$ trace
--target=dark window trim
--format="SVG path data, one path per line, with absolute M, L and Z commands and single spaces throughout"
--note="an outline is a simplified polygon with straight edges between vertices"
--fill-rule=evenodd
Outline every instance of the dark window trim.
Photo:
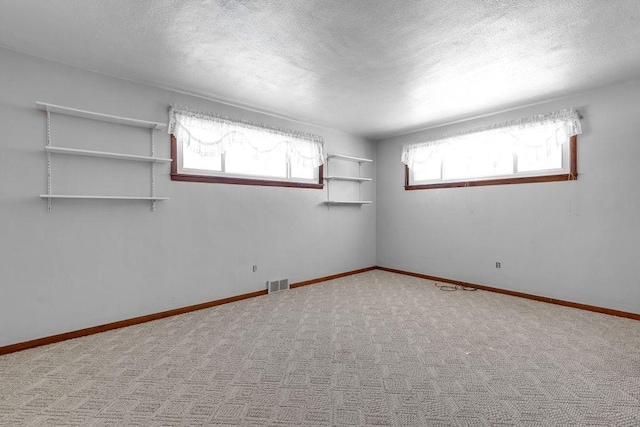
M 482 186 L 516 184 L 578 180 L 577 165 L 577 136 L 570 136 L 570 143 L 569 152 L 570 172 L 566 174 L 561 174 L 543 175 L 527 177 L 495 178 L 491 179 L 462 181 L 440 183 L 409 185 L 409 168 L 405 164 L 405 190 L 421 190 L 441 188 L 473 187 Z
M 288 181 L 280 181 L 276 180 L 243 178 L 234 177 L 216 176 L 178 173 L 177 139 L 171 133 L 171 155 L 172 159 L 171 174 L 171 180 L 176 181 L 210 183 L 217 183 L 239 185 L 269 186 L 272 187 L 284 187 L 303 188 L 320 189 L 324 189 L 323 170 L 323 165 L 319 165 L 319 170 L 318 183 L 311 183 Z

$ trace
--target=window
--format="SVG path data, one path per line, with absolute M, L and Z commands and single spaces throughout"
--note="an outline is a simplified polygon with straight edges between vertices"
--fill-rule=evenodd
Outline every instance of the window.
M 571 109 L 497 125 L 486 128 L 448 136 L 435 140 L 404 145 L 403 150 L 402 161 L 405 165 L 405 186 L 406 190 L 454 187 L 573 180 L 577 179 L 577 161 L 576 156 L 577 134 L 581 134 L 581 126 L 577 112 Z
M 323 188 L 322 165 L 325 157 L 323 145 L 324 140 L 321 136 L 272 127 L 219 116 L 176 109 L 172 107 L 170 111 L 170 123 L 169 130 L 172 142 L 172 180 L 253 185 L 313 188 Z

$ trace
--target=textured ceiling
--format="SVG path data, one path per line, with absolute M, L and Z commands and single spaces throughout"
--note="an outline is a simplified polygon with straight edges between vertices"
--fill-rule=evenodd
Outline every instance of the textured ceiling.
M 640 0 L 304 0 L 235 0 L 157 0 L 135 1 L 107 0 L 1 0 L 0 5 L 0 46 L 128 79 L 226 101 L 373 138 L 380 137 L 618 83 L 640 80 Z

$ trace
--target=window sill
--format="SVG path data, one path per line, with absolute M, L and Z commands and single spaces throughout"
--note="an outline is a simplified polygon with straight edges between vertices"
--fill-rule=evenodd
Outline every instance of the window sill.
M 466 181 L 442 183 L 410 185 L 405 185 L 405 190 L 419 190 L 443 188 L 471 187 L 497 185 L 518 184 L 546 182 L 569 181 L 577 180 L 577 173 L 575 174 L 563 174 L 527 177 L 509 178 Z
M 206 183 L 215 183 L 239 185 L 267 186 L 274 187 L 287 187 L 300 188 L 323 189 L 325 185 L 318 183 L 307 183 L 288 181 L 267 180 L 259 179 L 238 178 L 200 175 L 171 173 L 171 181 L 197 182 Z

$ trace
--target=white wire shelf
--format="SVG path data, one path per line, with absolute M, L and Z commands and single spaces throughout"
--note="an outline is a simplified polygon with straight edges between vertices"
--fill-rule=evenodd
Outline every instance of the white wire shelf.
M 45 149 L 48 153 L 53 153 L 71 155 L 92 157 L 118 159 L 154 163 L 168 163 L 172 162 L 172 159 L 146 156 L 132 155 L 119 153 L 96 151 L 80 149 L 76 149 L 60 147 L 46 146 Z
M 356 205 L 371 204 L 374 202 L 370 201 L 325 201 L 324 203 L 328 205 Z
M 141 120 L 99 113 L 62 106 L 37 101 L 36 104 L 39 110 L 71 116 L 90 119 L 112 123 L 137 127 L 153 129 L 163 129 L 167 127 L 167 125 L 163 123 Z
M 160 201 L 169 200 L 169 197 L 163 197 L 135 196 L 105 196 L 83 195 L 53 195 L 43 194 L 39 196 L 43 199 L 93 199 L 116 200 L 137 200 L 156 201 Z
M 361 182 L 365 182 L 372 181 L 372 178 L 357 177 L 343 176 L 328 176 L 323 179 L 328 180 L 348 181 Z
M 361 163 L 371 162 L 373 161 L 372 159 L 362 158 L 344 155 L 338 154 L 330 154 L 326 157 L 330 158 L 334 158 Z

